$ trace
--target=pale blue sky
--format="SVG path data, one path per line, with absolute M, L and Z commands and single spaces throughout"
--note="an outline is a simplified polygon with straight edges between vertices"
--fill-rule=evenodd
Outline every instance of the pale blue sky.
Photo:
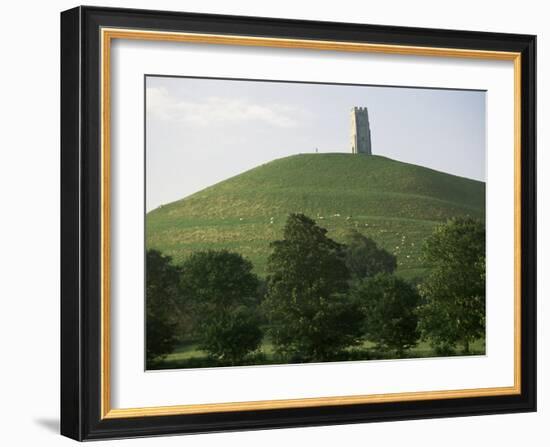
M 272 160 L 294 154 L 320 152 L 350 152 L 350 111 L 353 106 L 366 106 L 369 110 L 373 154 L 380 155 L 465 177 L 485 181 L 486 117 L 485 92 L 394 87 L 360 86 L 159 77 L 147 76 L 146 81 L 146 191 L 147 211 L 165 203 L 180 199 L 220 181 Z

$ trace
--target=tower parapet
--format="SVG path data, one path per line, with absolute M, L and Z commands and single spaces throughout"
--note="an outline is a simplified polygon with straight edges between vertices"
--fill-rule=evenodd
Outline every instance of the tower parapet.
M 370 126 L 367 107 L 353 107 L 351 111 L 351 153 L 360 154 L 372 155 Z

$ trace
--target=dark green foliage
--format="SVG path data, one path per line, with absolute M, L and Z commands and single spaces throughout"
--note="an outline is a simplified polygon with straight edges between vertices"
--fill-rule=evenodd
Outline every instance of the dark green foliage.
M 290 214 L 283 229 L 283 238 L 272 243 L 267 267 L 268 277 L 262 281 L 252 272 L 252 264 L 239 254 L 225 250 L 195 251 L 179 268 L 171 263 L 171 258 L 153 250 L 147 251 L 147 367 L 151 369 L 285 363 L 361 360 L 455 355 L 456 344 L 462 345 L 464 353 L 484 351 L 485 303 L 485 230 L 481 222 L 468 218 L 456 218 L 438 227 L 424 245 L 423 261 L 430 272 L 428 278 L 414 285 L 395 275 L 396 257 L 378 246 L 373 240 L 356 231 L 348 233 L 345 246 L 326 236 L 328 231 L 303 214 Z M 424 339 L 417 345 L 419 334 Z
M 237 253 L 223 250 L 196 252 L 183 264 L 180 285 L 192 302 L 195 325 L 194 334 L 200 342 L 200 347 L 217 359 L 228 364 L 235 364 L 243 361 L 246 356 L 257 349 L 261 343 L 262 335 L 259 325 L 260 320 L 256 310 L 259 282 L 252 270 L 252 264 Z
M 171 263 L 171 258 L 155 250 L 148 250 L 146 254 L 146 266 L 147 270 L 146 279 L 146 352 L 147 364 L 150 365 L 172 351 L 176 343 L 179 321 L 183 316 L 181 311 L 183 302 L 179 286 L 179 269 Z
M 380 273 L 393 273 L 397 266 L 397 257 L 382 248 L 379 248 L 374 240 L 361 234 L 355 230 L 351 230 L 346 236 L 345 242 L 346 246 L 345 252 L 346 258 L 346 265 L 353 280 L 358 280 L 368 278 Z
M 359 335 L 362 318 L 357 305 L 347 296 L 349 275 L 343 255 L 343 247 L 326 236 L 326 230 L 316 225 L 313 220 L 302 214 L 290 214 L 284 228 L 284 239 L 272 243 L 272 253 L 268 260 L 268 292 L 266 297 L 265 306 L 271 326 L 270 333 L 277 355 L 288 361 L 327 361 L 334 357 L 343 349 L 356 343 Z
M 243 306 L 239 306 L 232 309 L 228 309 L 227 312 L 219 313 L 215 318 L 211 318 L 202 316 L 203 320 L 199 325 L 201 338 L 200 347 L 211 355 L 219 360 L 228 364 L 233 365 L 241 363 L 250 353 L 258 348 L 261 342 L 263 335 L 259 325 L 259 316 L 253 309 Z
M 417 326 L 418 320 L 416 314 L 416 310 L 420 300 L 420 296 L 414 287 L 405 281 L 393 275 L 386 273 L 379 273 L 373 277 L 355 284 L 352 292 L 355 298 L 361 305 L 365 318 L 365 335 L 368 340 L 377 344 L 377 348 L 381 351 L 395 351 L 400 358 L 405 351 L 415 346 L 419 337 Z
M 464 353 L 468 353 L 470 343 L 484 335 L 485 329 L 485 227 L 482 222 L 469 218 L 455 218 L 436 228 L 432 236 L 426 240 L 424 247 L 424 258 L 426 263 L 431 266 L 431 272 L 419 288 L 425 302 L 419 310 L 420 326 L 424 337 L 431 339 L 433 346 L 440 351 L 448 351 L 457 344 L 462 344 Z

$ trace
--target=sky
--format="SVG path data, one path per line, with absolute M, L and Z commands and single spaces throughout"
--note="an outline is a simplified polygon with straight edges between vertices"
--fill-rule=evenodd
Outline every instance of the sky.
M 397 87 L 292 83 L 265 81 L 228 80 L 146 76 L 146 207 L 147 212 L 161 205 L 183 198 L 218 182 L 275 159 L 299 153 L 350 153 L 350 111 L 355 106 L 368 107 L 373 154 L 423 166 L 468 178 L 485 181 L 486 123 L 486 100 L 484 91 L 449 90 Z

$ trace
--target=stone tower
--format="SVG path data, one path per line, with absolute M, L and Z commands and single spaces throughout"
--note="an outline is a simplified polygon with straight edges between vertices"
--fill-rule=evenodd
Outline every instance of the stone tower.
M 351 111 L 351 151 L 355 154 L 359 154 L 372 155 L 371 144 L 371 137 L 368 113 L 367 107 L 354 107 Z

